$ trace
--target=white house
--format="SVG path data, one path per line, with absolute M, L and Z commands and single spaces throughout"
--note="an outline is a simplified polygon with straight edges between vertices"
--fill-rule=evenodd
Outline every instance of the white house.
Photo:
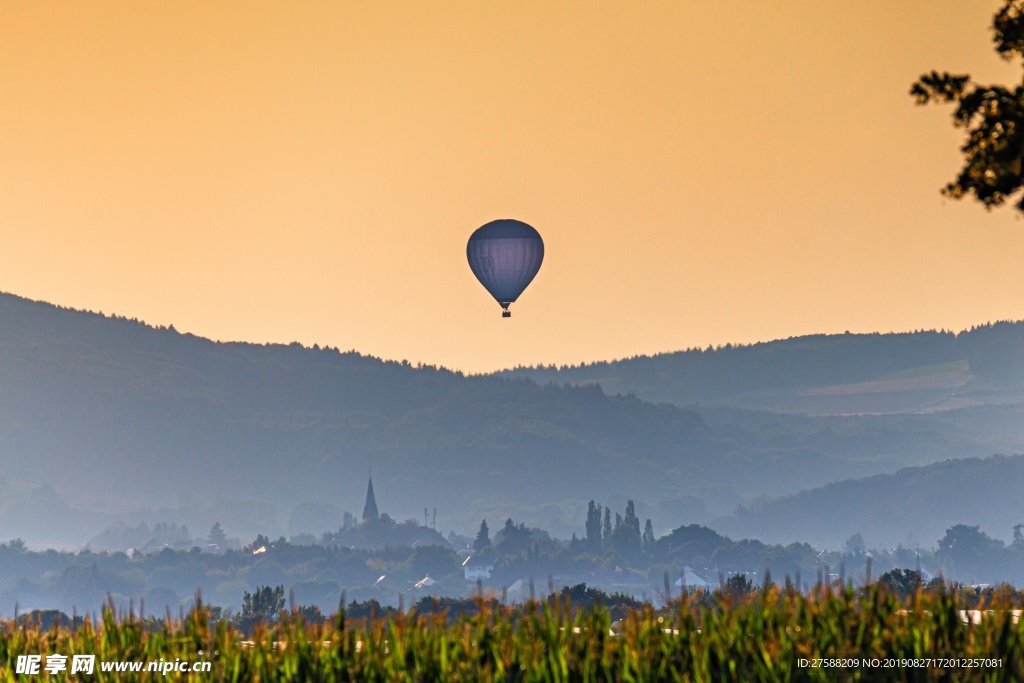
M 518 579 L 504 590 L 505 600 L 510 604 L 522 603 L 525 602 L 528 596 L 528 588 L 522 579 Z
M 690 565 L 685 565 L 682 576 L 675 582 L 675 586 L 681 588 L 685 587 L 688 590 L 694 590 L 698 589 L 709 590 L 710 584 L 694 572 Z
M 475 559 L 469 558 L 464 565 L 464 576 L 467 581 L 485 580 L 490 578 L 493 572 L 495 565 L 494 559 L 490 558 Z

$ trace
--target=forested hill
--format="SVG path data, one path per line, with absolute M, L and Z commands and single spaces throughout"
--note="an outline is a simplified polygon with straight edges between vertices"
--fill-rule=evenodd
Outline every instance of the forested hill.
M 1024 478 L 1024 455 L 951 460 L 920 467 L 906 468 L 895 473 L 838 482 L 778 499 L 760 501 L 745 507 L 732 516 L 715 522 L 714 527 L 723 533 L 773 542 L 807 541 L 820 547 L 841 548 L 846 539 L 859 533 L 869 546 L 891 547 L 897 544 L 929 546 L 955 524 L 977 525 L 989 535 L 1008 541 L 1013 537 L 1015 526 L 1024 522 L 1024 498 L 1020 494 L 1020 485 Z
M 196 537 L 219 521 L 228 535 L 251 539 L 255 534 L 322 533 L 339 529 L 343 511 L 362 511 L 367 472 L 372 465 L 378 508 L 398 520 L 423 519 L 423 508 L 437 508 L 437 529 L 473 534 L 484 516 L 496 524 L 510 516 L 564 536 L 581 532 L 589 498 L 621 508 L 630 497 L 659 530 L 725 515 L 755 496 L 790 494 L 841 479 L 890 472 L 907 465 L 1024 449 L 1021 411 L 1008 407 L 917 416 L 865 418 L 773 418 L 741 411 L 720 410 L 710 413 L 608 394 L 599 387 L 541 385 L 520 378 L 478 377 L 317 347 L 220 343 L 131 320 L 69 310 L 0 293 L 0 539 L 22 536 L 31 546 L 83 544 L 112 522 L 186 524 Z
M 721 448 L 710 443 L 704 422 L 696 413 L 605 397 L 599 388 L 565 389 L 491 377 L 465 377 L 449 371 L 299 345 L 219 343 L 130 320 L 65 309 L 4 294 L 0 302 L 0 538 L 24 536 L 31 544 L 39 533 L 50 543 L 74 536 L 86 541 L 114 516 L 142 508 L 170 507 L 166 521 L 209 525 L 213 520 L 187 516 L 202 508 L 219 517 L 228 533 L 241 535 L 283 528 L 293 507 L 307 501 L 361 511 L 368 469 L 373 466 L 380 509 L 399 519 L 419 517 L 424 507 L 438 507 L 441 522 L 477 517 L 473 503 L 533 505 L 592 495 L 594 491 L 661 487 L 674 496 L 685 481 L 681 474 Z M 666 478 L 665 463 L 673 461 L 674 475 Z
M 634 394 L 646 400 L 682 405 L 708 403 L 762 409 L 819 414 L 919 412 L 1012 401 L 1024 394 L 1024 322 L 1002 322 L 979 326 L 960 333 L 928 331 L 907 333 L 816 335 L 749 345 L 729 345 L 574 366 L 518 368 L 500 374 L 562 384 L 600 384 L 607 393 Z

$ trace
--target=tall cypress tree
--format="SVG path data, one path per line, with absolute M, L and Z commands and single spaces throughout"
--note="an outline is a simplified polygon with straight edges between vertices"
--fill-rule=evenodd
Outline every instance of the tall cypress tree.
M 635 534 L 638 538 L 640 535 L 640 523 L 638 518 L 635 513 L 635 506 L 633 500 L 628 500 L 626 506 L 624 522 Z
M 473 547 L 475 552 L 480 552 L 491 545 L 491 541 L 489 535 L 489 529 L 486 520 L 482 520 L 478 533 L 474 542 Z
M 586 524 L 586 542 L 592 547 L 600 547 L 602 536 L 602 524 L 601 520 L 602 506 L 591 499 L 588 505 L 588 510 Z
M 645 550 L 650 551 L 654 545 L 656 540 L 654 534 L 651 519 L 647 518 L 645 528 L 642 537 L 643 545 Z

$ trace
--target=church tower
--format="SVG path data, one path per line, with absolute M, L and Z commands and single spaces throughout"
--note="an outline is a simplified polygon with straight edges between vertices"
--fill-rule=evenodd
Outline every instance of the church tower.
M 370 519 L 377 519 L 379 515 L 375 499 L 371 476 L 369 480 L 364 509 L 362 515 L 363 522 Z

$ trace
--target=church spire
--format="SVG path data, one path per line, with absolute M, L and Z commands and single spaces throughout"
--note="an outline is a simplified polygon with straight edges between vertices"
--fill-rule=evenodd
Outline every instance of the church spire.
M 362 515 L 363 522 L 369 519 L 377 519 L 379 515 L 375 499 L 372 482 L 372 475 L 369 479 L 365 505 Z

